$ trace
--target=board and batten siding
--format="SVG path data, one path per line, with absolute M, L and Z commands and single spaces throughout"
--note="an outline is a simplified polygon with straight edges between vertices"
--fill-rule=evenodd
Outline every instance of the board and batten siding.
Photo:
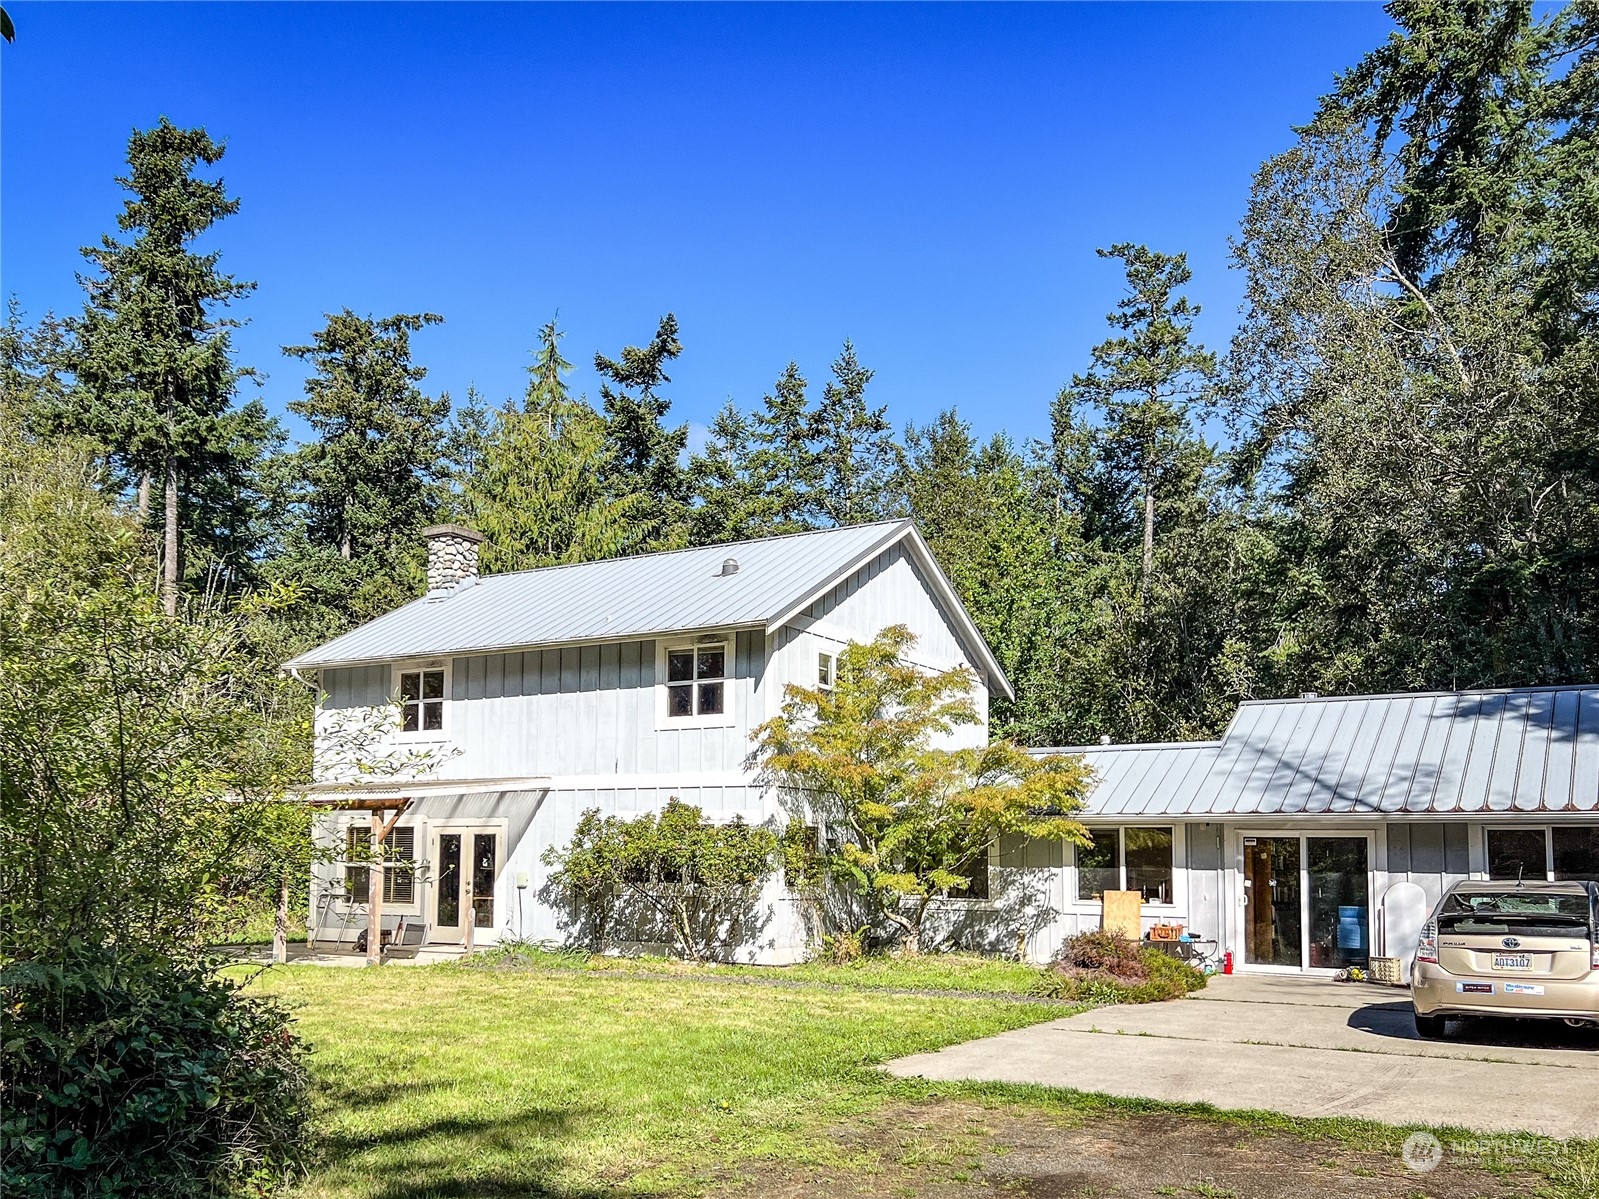
M 749 731 L 764 718 L 765 637 L 760 631 L 746 630 L 729 635 L 735 649 L 727 690 L 733 723 L 717 727 L 657 728 L 657 642 L 648 640 L 456 657 L 451 659 L 445 736 L 438 742 L 451 752 L 434 773 L 443 778 L 483 778 L 521 776 L 644 775 L 739 771 L 750 746 Z M 324 670 L 325 716 L 341 709 L 374 708 L 388 701 L 394 684 L 392 666 Z M 402 744 L 426 747 L 427 741 L 407 737 Z
M 814 687 L 817 651 L 835 652 L 848 642 L 868 643 L 889 625 L 904 624 L 918 637 L 910 659 L 931 669 L 946 669 L 965 664 L 978 674 L 973 699 L 981 722 L 976 726 L 961 726 L 949 740 L 952 745 L 979 745 L 987 742 L 989 683 L 975 663 L 921 569 L 899 544 L 872 559 L 823 595 L 777 632 L 773 642 L 773 663 L 780 680 Z

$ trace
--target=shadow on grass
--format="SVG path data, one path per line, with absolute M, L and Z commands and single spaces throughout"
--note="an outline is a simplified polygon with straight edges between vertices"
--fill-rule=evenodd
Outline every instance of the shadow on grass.
M 568 1147 L 588 1118 L 602 1113 L 600 1108 L 578 1107 L 561 1108 L 533 1107 L 497 1117 L 443 1115 L 435 1119 L 397 1125 L 369 1133 L 332 1131 L 320 1137 L 323 1177 L 332 1182 L 340 1175 L 360 1177 L 362 1191 L 378 1199 L 504 1199 L 511 1196 L 587 1199 L 615 1193 L 612 1187 L 570 1186 L 558 1180 L 570 1176 Z M 412 1095 L 446 1089 L 435 1085 L 397 1085 L 389 1095 L 408 1090 Z M 650 1199 L 647 1192 L 629 1191 L 629 1195 Z M 375 1094 L 369 1107 L 382 1101 Z

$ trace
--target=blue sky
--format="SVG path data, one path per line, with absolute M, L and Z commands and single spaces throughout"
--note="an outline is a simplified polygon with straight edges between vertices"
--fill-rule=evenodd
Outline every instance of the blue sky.
M 753 405 L 792 357 L 818 388 L 843 337 L 852 337 L 897 425 L 955 406 L 984 433 L 1045 434 L 1049 400 L 1103 336 L 1120 277 L 1093 250 L 1123 239 L 1190 254 L 1202 337 L 1222 349 L 1234 322 L 1241 284 L 1225 258 L 1257 164 L 1288 144 L 1336 73 L 1383 39 L 1390 23 L 1377 5 L 1037 5 L 45 4 L 8 0 L 19 40 L 0 51 L 0 284 L 32 313 L 80 307 L 78 248 L 113 228 L 127 134 L 164 114 L 228 141 L 222 174 L 244 207 L 211 238 L 229 271 L 260 286 L 238 306 L 240 359 L 268 375 L 260 393 L 277 412 L 298 392 L 305 372 L 278 347 L 306 340 L 325 310 L 440 312 L 448 322 L 415 340 L 431 389 L 518 395 L 536 327 L 559 310 L 577 387 L 595 392 L 592 355 L 646 339 L 664 311 L 677 312 L 685 350 L 673 373 L 674 416 L 703 426 L 727 397 Z

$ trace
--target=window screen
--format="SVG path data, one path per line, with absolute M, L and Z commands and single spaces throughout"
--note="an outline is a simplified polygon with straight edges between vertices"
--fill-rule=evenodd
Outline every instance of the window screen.
M 1092 830 L 1093 844 L 1088 847 L 1077 847 L 1078 896 L 1079 900 L 1098 900 L 1106 890 L 1118 890 L 1120 885 L 1119 836 L 1117 829 Z
M 1173 834 L 1171 828 L 1149 827 L 1129 827 L 1124 830 L 1126 877 L 1125 890 L 1141 892 L 1143 903 L 1173 903 Z
M 1599 880 L 1599 827 L 1556 827 L 1551 829 L 1554 873 L 1554 880 Z
M 1486 834 L 1489 879 L 1498 880 L 1532 879 L 1543 880 L 1547 878 L 1548 862 L 1545 835 L 1543 829 L 1489 829 Z

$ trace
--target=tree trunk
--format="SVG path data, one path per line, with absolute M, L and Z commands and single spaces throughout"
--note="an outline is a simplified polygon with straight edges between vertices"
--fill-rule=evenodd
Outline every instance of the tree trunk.
M 1153 570 L 1153 555 L 1155 524 L 1155 504 L 1152 479 L 1145 478 L 1143 499 L 1144 519 L 1141 583 L 1142 590 L 1147 594 Z
M 349 501 L 345 499 L 341 513 L 341 555 L 344 561 L 349 561 L 352 556 L 352 542 L 349 523 Z
M 169 444 L 166 452 L 164 494 L 164 552 L 162 588 L 164 610 L 169 617 L 177 613 L 179 566 L 178 472 L 175 448 Z
M 369 913 L 366 958 L 367 966 L 380 966 L 382 959 L 382 896 L 384 872 L 382 866 L 382 841 L 385 830 L 382 812 L 374 810 L 371 817 L 372 827 L 372 846 L 369 858 L 368 876 L 369 880 L 368 895 Z M 468 911 L 468 936 L 470 939 L 471 915 Z
M 137 507 L 139 519 L 142 526 L 148 520 L 150 505 L 151 485 L 152 481 L 149 471 L 143 471 L 140 475 L 137 491 Z
M 273 944 L 273 962 L 282 964 L 287 962 L 287 939 L 290 896 L 290 871 L 285 868 L 281 873 L 279 894 L 276 911 Z

